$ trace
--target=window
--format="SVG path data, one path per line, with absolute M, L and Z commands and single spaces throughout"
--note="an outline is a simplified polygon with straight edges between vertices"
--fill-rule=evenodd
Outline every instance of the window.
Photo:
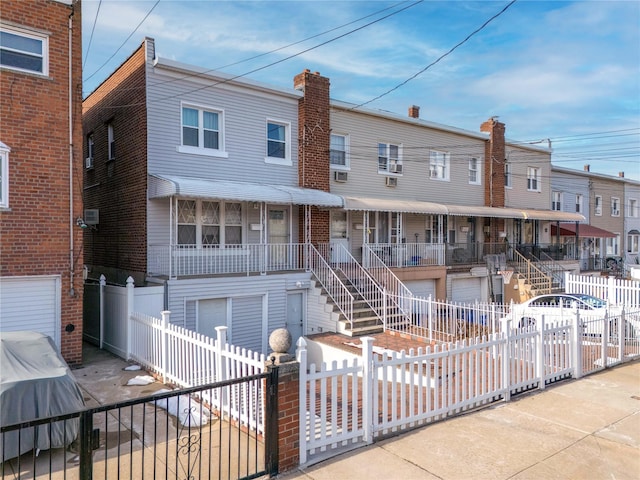
M 39 34 L 35 32 L 2 25 L 0 28 L 0 66 L 19 71 L 48 75 L 48 37 L 43 34 Z
M 344 135 L 335 134 L 331 134 L 330 147 L 330 161 L 331 167 L 342 167 L 349 168 L 348 157 L 348 137 Z
M 575 212 L 578 213 L 582 213 L 583 209 L 583 195 L 581 194 L 576 194 L 575 197 Z
M 450 154 L 445 152 L 436 151 L 432 150 L 430 153 L 430 179 L 449 180 L 449 170 Z
M 510 163 L 505 162 L 504 167 L 505 183 L 505 187 L 508 188 L 512 188 L 512 168 Z
M 85 165 L 87 169 L 93 168 L 94 164 L 94 138 L 93 134 L 89 134 L 87 137 L 87 156 L 85 161 Z
M 242 244 L 242 203 L 230 202 L 203 201 L 189 200 L 178 200 L 177 215 L 177 244 L 182 245 L 195 245 L 201 247 L 218 247 L 224 245 L 237 245 Z
M 0 142 L 0 208 L 8 208 L 9 204 L 9 193 L 8 186 L 9 188 L 8 178 L 9 156 L 10 150 L 4 143 Z
M 480 173 L 480 162 L 478 158 L 473 157 L 469 159 L 469 184 L 481 184 Z
M 224 150 L 224 112 L 220 110 L 192 105 L 183 104 L 181 112 L 181 122 L 182 126 L 181 135 L 181 144 L 176 150 L 182 153 L 221 157 L 229 157 Z
M 401 147 L 398 145 L 383 143 L 378 143 L 378 173 L 402 173 Z
M 617 233 L 616 237 L 612 237 L 606 238 L 606 244 L 605 249 L 606 255 L 610 255 L 617 256 L 619 255 L 619 251 L 620 235 L 618 234 Z
M 611 216 L 618 217 L 620 216 L 620 199 L 616 197 L 611 197 Z
M 640 234 L 635 233 L 629 233 L 627 237 L 627 252 L 630 253 L 634 254 L 640 253 Z
M 594 201 L 594 213 L 597 217 L 602 215 L 602 196 L 598 195 L 596 195 Z
M 113 125 L 110 122 L 108 125 L 108 160 L 114 160 L 115 158 L 115 142 Z
M 287 165 L 291 165 L 290 123 L 286 123 L 269 120 L 267 122 L 267 158 L 264 160 L 268 163 L 273 163 Z
M 629 199 L 629 202 L 627 212 L 627 216 L 633 218 L 637 218 L 638 216 L 638 203 L 636 199 Z
M 535 167 L 528 167 L 527 172 L 527 189 L 530 191 L 537 191 L 537 192 L 541 191 L 541 173 L 539 168 Z
M 562 193 L 560 192 L 553 192 L 552 195 L 552 210 L 559 211 L 561 211 L 561 203 Z

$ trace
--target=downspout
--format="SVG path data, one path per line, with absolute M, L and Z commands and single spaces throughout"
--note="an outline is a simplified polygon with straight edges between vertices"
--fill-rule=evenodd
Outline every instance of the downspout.
M 73 64 L 72 47 L 73 24 L 72 24 L 74 12 L 72 5 L 72 10 L 69 16 L 68 37 L 68 48 L 69 58 L 68 67 L 69 97 L 68 108 L 69 148 L 69 190 L 70 194 L 69 201 L 69 220 L 70 242 L 70 285 L 69 296 L 75 297 L 74 280 L 75 275 L 74 246 L 74 210 L 73 199 L 74 195 L 73 182 L 73 106 L 72 66 Z

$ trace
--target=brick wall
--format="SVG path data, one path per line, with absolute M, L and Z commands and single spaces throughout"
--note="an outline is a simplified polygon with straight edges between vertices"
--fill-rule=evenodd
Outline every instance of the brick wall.
M 295 362 L 279 366 L 278 401 L 278 456 L 279 472 L 285 472 L 299 466 L 299 429 L 300 425 L 299 410 L 299 364 Z
M 82 363 L 82 295 L 83 291 L 82 230 L 75 225 L 75 218 L 82 217 L 82 171 L 83 167 L 81 110 L 82 92 L 81 7 L 78 1 L 74 7 L 50 0 L 2 0 L 1 12 L 3 21 L 18 26 L 26 26 L 49 33 L 49 76 L 45 77 L 3 69 L 0 75 L 0 117 L 1 121 L 0 140 L 11 148 L 9 159 L 9 209 L 0 210 L 0 276 L 46 275 L 61 274 L 61 352 L 70 365 Z M 69 16 L 72 12 L 72 162 L 70 175 L 69 102 Z M 74 325 L 72 333 L 65 330 L 67 325 Z M 71 237 L 74 245 L 71 252 Z
M 85 208 L 99 208 L 99 224 L 96 229 L 87 230 L 85 234 L 85 262 L 89 265 L 142 273 L 146 272 L 146 203 L 147 175 L 146 158 L 147 154 L 145 69 L 146 43 L 143 43 L 121 66 L 83 101 L 84 155 L 87 156 L 87 136 L 93 133 L 94 145 L 94 169 L 85 169 L 84 176 L 85 189 L 84 198 Z M 108 124 L 113 127 L 115 147 L 115 160 L 108 159 Z
M 490 134 L 489 140 L 485 146 L 485 166 L 484 170 L 485 200 L 485 205 L 495 207 L 505 207 L 504 161 L 506 157 L 505 150 L 505 124 L 498 122 L 495 118 L 491 118 L 481 125 L 480 130 Z
M 298 122 L 298 142 L 299 146 L 298 161 L 299 184 L 301 187 L 321 190 L 326 192 L 330 191 L 330 87 L 329 79 L 320 75 L 318 72 L 312 73 L 306 70 L 294 77 L 294 88 L 303 91 L 304 95 L 299 101 Z M 329 215 L 327 211 L 321 211 L 316 207 L 312 207 L 312 225 L 311 232 L 313 244 L 329 242 Z M 300 218 L 300 231 L 304 233 L 304 212 Z

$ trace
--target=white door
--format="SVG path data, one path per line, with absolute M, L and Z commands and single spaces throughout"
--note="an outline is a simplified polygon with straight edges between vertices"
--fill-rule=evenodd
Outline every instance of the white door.
M 477 301 L 482 301 L 482 297 L 481 278 L 477 277 L 472 277 L 470 278 L 464 278 L 452 279 L 452 291 L 451 300 L 456 302 L 469 303 L 474 303 Z
M 346 249 L 347 252 L 349 248 L 347 212 L 342 210 L 331 210 L 330 234 L 331 256 L 331 262 L 336 263 L 346 262 L 348 257 L 344 253 Z
M 297 341 L 303 334 L 304 311 L 303 310 L 303 292 L 298 292 L 294 293 L 287 294 L 287 315 L 286 328 L 292 336 L 292 344 L 288 352 L 288 353 L 293 354 L 295 353 Z
M 218 299 L 213 299 L 199 300 L 198 303 L 197 320 L 196 331 L 209 337 L 216 338 L 217 334 L 215 328 L 219 326 L 228 326 L 227 319 L 227 298 L 220 298 Z M 229 337 L 226 341 L 230 341 Z
M 271 246 L 269 248 L 269 264 L 273 267 L 282 267 L 286 265 L 287 259 L 288 245 L 290 241 L 289 234 L 289 210 L 285 207 L 270 206 L 268 210 L 268 242 Z
M 0 277 L 0 331 L 20 331 L 25 330 L 36 331 L 50 336 L 60 349 L 61 309 L 61 280 L 59 275 L 52 276 Z

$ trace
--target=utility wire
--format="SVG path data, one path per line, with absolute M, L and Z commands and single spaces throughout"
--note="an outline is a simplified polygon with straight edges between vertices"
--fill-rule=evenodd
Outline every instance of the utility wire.
M 97 9 L 92 28 L 87 48 L 85 55 L 85 58 L 83 64 L 83 68 L 84 70 L 86 64 L 91 46 L 92 41 L 95 30 L 96 25 L 102 2 L 102 0 L 100 0 Z
M 125 40 L 107 60 L 95 71 L 90 75 L 84 79 L 85 82 L 92 78 L 96 74 L 105 66 L 107 65 L 109 61 L 115 57 L 115 56 L 120 50 L 128 41 L 138 29 L 146 20 L 160 2 L 160 0 L 157 0 L 149 11 L 142 20 Z
M 389 94 L 403 86 L 423 73 L 446 57 L 469 40 L 469 39 L 482 30 L 492 21 L 501 15 L 511 6 L 517 1 L 513 0 L 508 4 L 499 12 L 486 21 L 484 24 L 470 34 L 463 40 L 457 44 L 433 62 L 404 81 L 389 90 L 366 102 L 356 105 L 353 109 L 358 108 L 373 102 Z

